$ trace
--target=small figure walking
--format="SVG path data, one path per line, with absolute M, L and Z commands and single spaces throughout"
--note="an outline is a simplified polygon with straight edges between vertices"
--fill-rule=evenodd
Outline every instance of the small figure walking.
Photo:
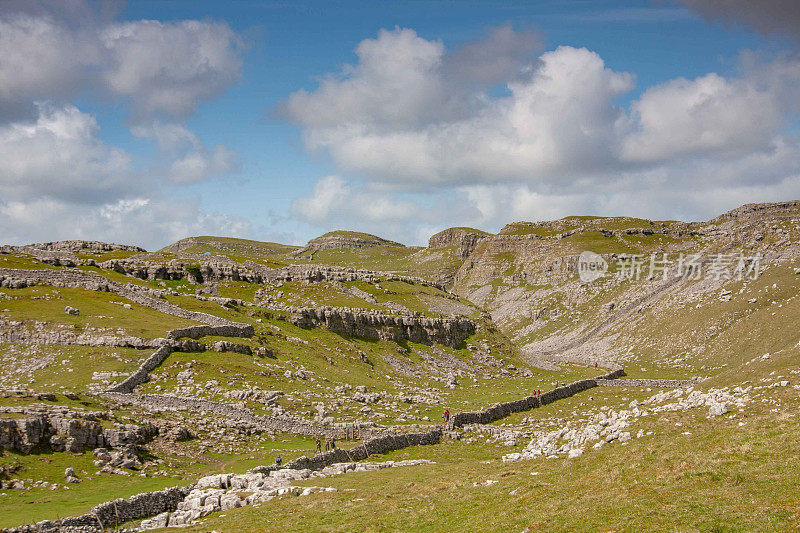
M 281 466 L 282 462 L 282 459 L 280 455 L 278 455 L 275 460 L 275 462 L 277 466 Z
M 330 450 L 330 442 L 329 438 L 326 437 L 325 442 L 325 450 L 326 452 Z
M 336 448 L 335 440 L 332 436 L 330 439 L 330 446 L 331 450 L 335 450 Z
M 317 437 L 315 442 L 316 446 L 315 449 L 315 453 L 319 453 L 322 451 L 321 446 L 321 439 L 318 437 Z
M 445 424 L 449 423 L 450 415 L 449 409 L 446 409 L 443 414 L 443 419 Z

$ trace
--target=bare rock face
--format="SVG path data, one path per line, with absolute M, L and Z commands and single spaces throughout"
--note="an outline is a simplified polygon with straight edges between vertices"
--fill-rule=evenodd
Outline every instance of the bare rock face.
M 4 245 L 0 246 L 0 253 L 22 253 L 30 255 L 45 263 L 55 266 L 66 266 L 71 267 L 80 264 L 86 264 L 94 260 L 79 258 L 76 253 L 95 254 L 118 250 L 139 253 L 146 253 L 144 249 L 136 246 L 107 243 L 97 241 L 75 240 L 67 240 L 33 244 L 20 246 Z
M 85 252 L 105 252 L 118 250 L 136 252 L 146 252 L 146 250 L 138 246 L 107 243 L 99 241 L 79 240 L 67 240 L 63 241 L 55 241 L 42 243 L 38 243 L 22 246 L 3 246 L 2 249 L 20 249 L 27 248 L 50 251 Z
M 429 248 L 434 249 L 446 247 L 454 244 L 457 246 L 458 256 L 462 259 L 466 259 L 475 249 L 479 241 L 489 236 L 489 234 L 476 229 L 457 227 L 459 228 L 450 228 L 442 231 L 430 237 L 429 242 Z
M 105 430 L 101 422 L 105 413 L 81 412 L 63 408 L 52 409 L 24 408 L 22 412 L 26 418 L 8 419 L 0 420 L 0 448 L 27 454 L 32 452 L 37 447 L 48 446 L 54 451 L 65 451 L 78 453 L 84 450 L 106 446 L 119 447 L 142 444 L 154 436 L 157 430 L 151 426 L 124 425 Z
M 318 308 L 290 308 L 293 323 L 301 327 L 312 327 L 322 325 L 335 332 L 345 335 L 366 338 L 395 341 L 409 340 L 426 344 L 437 343 L 455 348 L 477 329 L 475 323 L 465 318 L 444 319 L 440 318 L 430 318 L 402 315 L 389 315 L 375 312 L 346 308 L 322 307 Z

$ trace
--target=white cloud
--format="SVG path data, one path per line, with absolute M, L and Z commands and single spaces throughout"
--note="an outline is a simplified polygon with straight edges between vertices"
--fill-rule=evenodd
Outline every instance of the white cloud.
M 92 4 L 78 0 L 65 3 L 7 1 L 0 3 L 0 234 L 3 241 L 15 243 L 62 238 L 87 238 L 139 243 L 151 247 L 195 233 L 248 234 L 250 224 L 239 217 L 209 214 L 201 208 L 199 199 L 167 201 L 162 195 L 161 184 L 183 185 L 233 173 L 241 167 L 238 153 L 222 145 L 206 147 L 195 134 L 177 121 L 193 113 L 200 102 L 216 96 L 240 77 L 242 42 L 227 24 L 210 21 L 163 22 L 146 20 L 116 23 L 117 7 L 107 2 Z M 131 106 L 134 134 L 155 138 L 159 145 L 156 165 L 142 172 L 143 163 L 124 150 L 102 141 L 97 119 L 66 102 L 79 94 Z M 158 117 L 167 117 L 169 123 L 163 126 Z
M 487 39 L 449 52 L 439 41 L 427 41 L 410 30 L 381 31 L 376 38 L 363 41 L 355 51 L 359 62 L 323 79 L 317 90 L 296 92 L 284 103 L 283 113 L 300 126 L 307 149 L 327 152 L 346 179 L 322 179 L 308 196 L 295 202 L 294 215 L 322 227 L 353 215 L 392 236 L 400 224 L 408 236 L 445 223 L 476 225 L 496 230 L 511 219 L 544 219 L 578 213 L 623 214 L 667 218 L 708 218 L 740 202 L 800 197 L 800 140 L 791 126 L 800 110 L 800 58 L 788 55 L 766 61 L 753 54 L 742 54 L 738 76 L 711 73 L 692 79 L 676 79 L 648 88 L 626 108 L 617 102 L 634 87 L 634 75 L 610 69 L 599 55 L 584 48 L 562 46 L 524 62 L 511 52 L 518 37 L 506 26 Z M 455 76 L 453 72 L 466 50 L 482 60 L 496 53 L 504 65 L 505 91 L 475 81 L 480 75 Z M 366 206 L 404 206 L 401 210 L 382 208 L 388 221 L 381 227 Z M 519 47 L 530 53 L 534 44 Z
M 37 120 L 16 122 L 0 127 L 0 234 L 4 243 L 18 243 L 66 238 L 85 238 L 137 243 L 153 248 L 186 236 L 205 233 L 233 235 L 247 235 L 250 231 L 250 224 L 239 217 L 210 214 L 201 209 L 197 199 L 168 201 L 161 196 L 157 184 L 151 176 L 136 171 L 129 155 L 122 150 L 109 146 L 97 138 L 99 128 L 94 118 L 70 105 L 58 107 L 51 104 L 39 104 Z M 208 161 L 197 163 L 202 169 L 192 168 L 186 175 L 197 176 L 215 165 L 224 166 L 227 156 L 218 156 L 212 150 Z M 199 151 L 203 147 L 196 141 Z
M 633 76 L 607 69 L 599 56 L 587 50 L 565 47 L 543 54 L 527 72 L 517 72 L 507 86 L 511 96 L 492 98 L 482 91 L 446 75 L 450 70 L 446 62 L 459 55 L 447 55 L 442 45 L 421 39 L 411 30 L 382 31 L 377 39 L 364 41 L 358 46 L 359 65 L 347 68 L 343 79 L 327 78 L 316 92 L 295 92 L 284 105 L 286 114 L 303 127 L 305 142 L 310 149 L 327 149 L 341 169 L 366 175 L 375 181 L 428 184 L 525 180 L 549 180 L 556 174 L 609 165 L 613 155 L 616 125 L 625 112 L 613 104 L 613 100 L 633 87 Z
M 226 176 L 239 171 L 241 164 L 241 158 L 238 152 L 229 149 L 221 144 L 210 148 L 206 147 L 196 135 L 185 127 L 178 124 L 165 124 L 156 122 L 149 126 L 137 126 L 131 129 L 136 137 L 154 139 L 158 144 L 163 162 L 154 168 L 154 172 L 169 183 L 178 185 L 196 183 L 212 178 Z
M 712 73 L 693 80 L 679 79 L 648 89 L 632 107 L 632 120 L 636 130 L 623 139 L 622 158 L 631 161 L 655 161 L 689 155 L 711 155 L 715 153 L 749 153 L 766 149 L 782 130 L 785 124 L 784 103 L 776 96 L 772 87 L 764 87 L 749 79 L 728 80 L 716 74 Z
M 111 92 L 132 98 L 135 110 L 147 115 L 162 112 L 172 115 L 187 115 L 194 112 L 198 102 L 214 96 L 239 79 L 241 62 L 238 52 L 242 45 L 240 39 L 226 24 L 192 20 L 169 23 L 144 20 L 109 26 L 100 33 L 100 43 L 110 58 L 101 76 Z
M 0 10 L 0 120 L 17 119 L 22 111 L 31 112 L 29 105 L 35 99 L 62 100 L 82 89 L 88 89 L 111 96 L 129 99 L 139 117 L 160 114 L 183 117 L 193 112 L 200 101 L 214 97 L 240 78 L 242 40 L 224 23 L 191 20 L 166 23 L 147 20 L 117 23 L 102 17 L 85 17 L 79 25 L 54 6 L 47 9 L 23 10 L 24 5 L 11 4 L 9 8 Z
M 405 221 L 414 216 L 419 214 L 420 210 L 411 202 L 392 196 L 352 187 L 338 176 L 328 176 L 317 181 L 310 196 L 294 199 L 292 206 L 293 214 L 307 221 L 318 223 L 332 219 L 352 225 L 365 224 L 390 224 L 396 221 Z
M 138 186 L 132 178 L 130 157 L 123 151 L 107 145 L 96 137 L 99 128 L 94 118 L 70 105 L 59 107 L 43 103 L 38 105 L 39 115 L 35 121 L 16 122 L 0 127 L 0 182 L 5 200 L 28 200 L 34 198 L 52 198 L 87 204 L 102 202 L 107 197 L 123 194 Z
M 89 239 L 139 245 L 152 250 L 186 236 L 208 234 L 245 237 L 252 235 L 250 223 L 236 216 L 210 214 L 201 209 L 197 200 L 171 200 L 135 197 L 96 206 L 82 206 L 57 200 L 38 199 L 27 202 L 0 202 L 0 231 L 4 243 L 25 243 L 64 239 Z

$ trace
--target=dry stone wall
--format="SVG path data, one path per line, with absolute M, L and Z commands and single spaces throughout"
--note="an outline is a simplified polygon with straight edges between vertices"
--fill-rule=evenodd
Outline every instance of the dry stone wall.
M 302 456 L 286 464 L 279 467 L 275 465 L 257 467 L 248 472 L 253 473 L 261 473 L 265 474 L 271 471 L 285 468 L 296 469 L 320 470 L 333 464 L 340 463 L 361 461 L 372 455 L 381 454 L 411 446 L 439 444 L 443 435 L 442 427 L 437 427 L 426 432 L 408 433 L 387 433 L 364 441 L 361 445 L 348 449 L 339 448 L 318 454 L 313 457 Z
M 101 504 L 95 507 L 87 514 L 54 521 L 45 521 L 13 528 L 3 529 L 4 533 L 82 533 L 97 532 L 113 528 L 128 521 L 142 519 L 162 513 L 174 511 L 180 502 L 190 493 L 194 486 L 185 487 L 174 487 L 159 491 L 143 493 L 124 499 L 119 499 Z
M 580 380 L 561 387 L 557 387 L 538 396 L 530 396 L 509 402 L 499 403 L 483 411 L 457 413 L 452 416 L 449 423 L 449 428 L 455 428 L 470 424 L 488 424 L 514 413 L 530 410 L 573 395 L 598 385 L 598 381 L 613 380 L 625 374 L 623 370 L 618 369 L 597 378 Z

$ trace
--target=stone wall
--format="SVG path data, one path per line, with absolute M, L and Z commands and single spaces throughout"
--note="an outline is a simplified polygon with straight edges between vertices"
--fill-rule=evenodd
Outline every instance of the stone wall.
M 143 384 L 149 380 L 149 372 L 153 370 L 163 363 L 172 352 L 172 346 L 165 345 L 160 347 L 143 362 L 136 371 L 131 374 L 124 380 L 118 384 L 108 389 L 108 392 L 130 393 L 134 390 L 136 386 Z
M 101 504 L 95 507 L 87 514 L 54 521 L 45 521 L 13 528 L 2 529 L 6 533 L 38 533 L 97 532 L 116 527 L 124 522 L 145 518 L 177 509 L 178 504 L 190 493 L 194 486 L 185 487 L 172 487 L 164 490 L 139 494 L 126 499 L 119 499 Z
M 173 350 L 182 348 L 186 351 L 202 351 L 208 347 L 201 343 L 192 343 L 191 346 L 167 344 L 162 345 L 141 364 L 137 370 L 120 383 L 108 389 L 109 392 L 131 393 L 137 386 L 149 381 L 149 373 L 162 364 L 172 352 Z M 194 339 L 204 336 L 227 336 L 250 337 L 255 333 L 252 325 L 246 324 L 231 323 L 226 325 L 211 326 L 205 325 L 174 329 L 168 332 L 167 337 L 171 340 L 187 337 Z M 242 353 L 251 353 L 250 347 L 221 341 L 214 345 L 215 351 L 234 351 Z
M 172 339 L 187 338 L 196 339 L 205 336 L 240 337 L 250 337 L 254 335 L 254 329 L 252 325 L 246 324 L 234 324 L 229 325 L 213 326 L 207 325 L 193 326 L 185 328 L 176 328 L 167 333 L 167 338 Z
M 42 270 L 0 269 L 0 285 L 16 288 L 38 284 L 66 287 L 79 287 L 91 290 L 113 292 L 151 309 L 170 315 L 206 323 L 207 324 L 175 329 L 168 332 L 168 339 L 187 337 L 194 339 L 204 336 L 224 336 L 251 337 L 254 333 L 254 327 L 250 324 L 235 322 L 206 313 L 187 310 L 152 296 L 152 290 L 134 285 L 125 285 L 108 280 L 99 275 L 73 270 Z M 162 345 L 142 363 L 138 369 L 126 379 L 109 390 L 113 392 L 130 392 L 137 386 L 147 381 L 149 372 L 159 366 L 175 348 L 167 343 Z
M 426 344 L 437 343 L 456 348 L 471 334 L 475 332 L 477 326 L 471 320 L 460 318 L 431 318 L 401 315 L 389 315 L 383 313 L 347 308 L 321 307 L 319 308 L 291 308 L 292 322 L 301 327 L 325 326 L 332 331 L 344 335 L 366 338 L 396 341 L 408 340 Z
M 482 411 L 456 413 L 452 416 L 449 423 L 450 428 L 460 427 L 469 424 L 487 424 L 505 417 L 511 414 L 536 408 L 570 396 L 598 385 L 598 380 L 613 380 L 625 374 L 620 368 L 597 378 L 580 380 L 561 387 L 557 387 L 538 396 L 530 396 L 517 400 L 496 404 Z
M 339 448 L 310 457 L 302 456 L 280 467 L 274 465 L 257 467 L 248 472 L 254 473 L 265 473 L 282 468 L 319 470 L 336 463 L 353 462 L 361 461 L 374 454 L 381 454 L 411 446 L 439 444 L 443 435 L 442 427 L 436 427 L 428 431 L 415 433 L 388 433 L 366 440 L 360 445 L 347 450 Z
M 6 533 L 61 533 L 68 532 L 81 533 L 96 532 L 111 528 L 128 521 L 146 518 L 177 510 L 179 505 L 191 492 L 196 485 L 185 487 L 175 487 L 161 491 L 139 494 L 126 499 L 119 499 L 96 506 L 88 513 L 80 516 L 54 521 L 47 521 L 2 530 Z M 427 432 L 400 434 L 389 434 L 366 441 L 362 444 L 348 450 L 336 449 L 310 457 L 303 456 L 280 467 L 274 465 L 258 467 L 247 472 L 266 474 L 272 471 L 281 469 L 310 470 L 320 470 L 335 463 L 347 463 L 361 461 L 374 454 L 380 454 L 410 446 L 439 444 L 443 431 L 438 427 Z

